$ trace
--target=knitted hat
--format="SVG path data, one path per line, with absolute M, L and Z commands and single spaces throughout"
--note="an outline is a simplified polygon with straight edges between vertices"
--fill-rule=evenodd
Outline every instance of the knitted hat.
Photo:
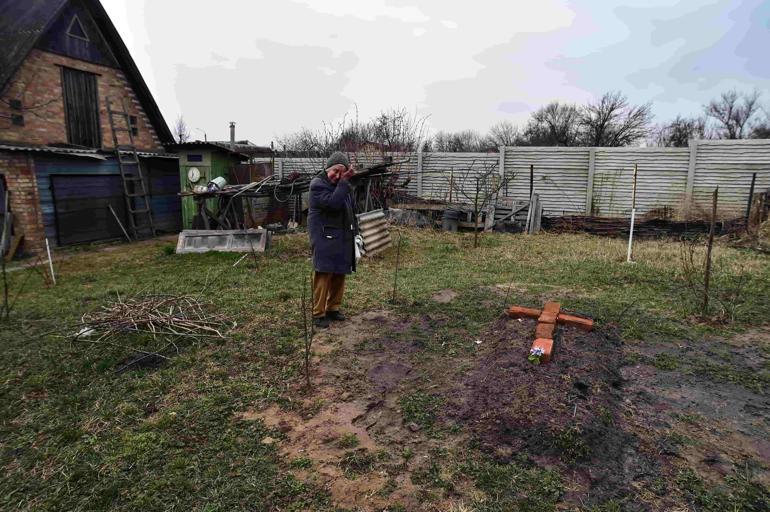
M 333 166 L 337 164 L 343 164 L 346 168 L 350 168 L 350 163 L 348 157 L 344 153 L 340 152 L 334 152 L 327 160 L 325 169 L 328 169 Z

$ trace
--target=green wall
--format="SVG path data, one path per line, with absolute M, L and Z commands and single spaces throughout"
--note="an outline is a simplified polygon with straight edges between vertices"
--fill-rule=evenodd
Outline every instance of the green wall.
M 180 179 L 182 191 L 192 191 L 193 186 L 201 185 L 205 186 L 213 179 L 221 176 L 230 181 L 231 169 L 238 160 L 227 153 L 209 149 L 201 150 L 185 149 L 179 151 Z M 183 229 L 191 229 L 193 219 L 197 211 L 197 206 L 193 197 L 182 197 L 182 211 Z M 187 176 L 188 170 L 193 167 L 199 168 L 201 175 L 200 180 L 194 184 L 190 183 Z M 191 162 L 187 159 L 189 154 L 202 156 L 202 162 Z M 208 208 L 213 210 L 217 201 L 211 198 L 207 203 Z

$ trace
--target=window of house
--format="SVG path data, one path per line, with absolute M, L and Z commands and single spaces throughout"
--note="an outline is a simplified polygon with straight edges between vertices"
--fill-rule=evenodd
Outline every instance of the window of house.
M 188 154 L 187 157 L 187 161 L 190 162 L 202 162 L 203 159 L 202 154 Z
M 77 15 L 74 15 L 67 30 L 67 36 L 71 37 L 85 41 L 89 41 L 89 38 L 84 28 Z
M 131 130 L 132 136 L 137 136 L 138 134 L 138 123 L 137 116 L 135 116 L 131 115 L 130 117 L 129 115 L 129 122 Z
M 96 148 L 101 147 L 101 134 L 97 87 L 97 75 L 69 68 L 62 67 L 62 78 L 67 134 L 69 143 L 82 146 Z

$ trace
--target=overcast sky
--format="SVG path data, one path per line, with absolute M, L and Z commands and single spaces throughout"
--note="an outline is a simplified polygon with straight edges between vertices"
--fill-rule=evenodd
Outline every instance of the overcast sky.
M 210 139 L 227 139 L 229 121 L 237 121 L 237 136 L 261 144 L 302 127 L 318 128 L 358 109 L 362 120 L 390 107 L 403 107 L 429 117 L 431 131 L 472 128 L 484 132 L 497 121 L 525 122 L 530 112 L 550 101 L 586 102 L 609 90 L 622 90 L 634 103 L 652 102 L 656 121 L 664 121 L 678 114 L 699 114 L 701 105 L 728 88 L 763 91 L 765 106 L 770 104 L 770 0 L 579 0 L 474 1 L 419 0 L 286 0 L 264 1 L 228 0 L 102 0 L 148 83 L 170 127 L 181 113 L 190 127 L 205 130 Z M 204 138 L 201 131 L 192 130 L 193 138 Z

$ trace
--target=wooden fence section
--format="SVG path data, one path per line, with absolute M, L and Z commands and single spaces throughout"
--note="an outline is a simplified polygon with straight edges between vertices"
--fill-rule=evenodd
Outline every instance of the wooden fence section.
M 474 188 L 476 175 L 493 170 L 506 178 L 506 186 L 501 189 L 499 196 L 501 203 L 509 204 L 513 201 L 529 201 L 530 185 L 540 196 L 545 216 L 590 215 L 609 217 L 622 217 L 630 214 L 633 167 L 638 166 L 637 211 L 639 215 L 663 211 L 675 217 L 702 216 L 709 209 L 711 193 L 716 186 L 720 187 L 719 215 L 724 218 L 737 217 L 745 213 L 752 176 L 756 173 L 755 194 L 770 190 L 770 139 L 732 141 L 724 140 L 691 141 L 689 148 L 630 148 L 503 147 L 498 153 L 390 153 L 394 160 L 409 160 L 392 170 L 399 172 L 407 193 L 418 198 L 466 203 Z M 275 171 L 286 177 L 292 172 L 307 174 L 322 171 L 325 160 L 321 158 L 278 158 Z M 363 153 L 355 156 L 362 167 L 376 162 L 381 156 Z

